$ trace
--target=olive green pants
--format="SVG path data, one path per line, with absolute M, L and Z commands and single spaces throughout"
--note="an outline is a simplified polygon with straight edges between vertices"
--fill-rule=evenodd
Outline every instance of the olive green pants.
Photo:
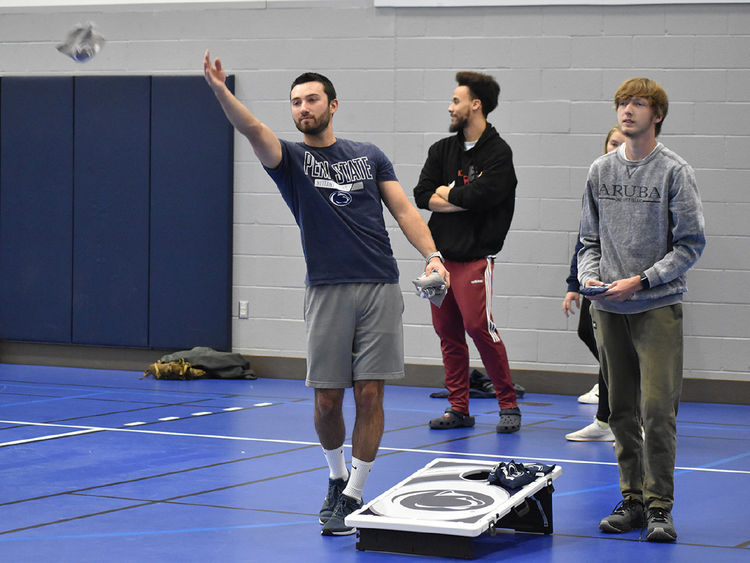
M 592 315 L 603 374 L 607 382 L 611 413 L 609 423 L 616 440 L 616 452 L 623 498 L 641 501 L 648 507 L 671 510 L 674 500 L 674 473 L 676 446 L 676 419 L 682 386 L 683 357 L 682 304 L 676 304 L 635 314 L 617 314 L 594 310 Z

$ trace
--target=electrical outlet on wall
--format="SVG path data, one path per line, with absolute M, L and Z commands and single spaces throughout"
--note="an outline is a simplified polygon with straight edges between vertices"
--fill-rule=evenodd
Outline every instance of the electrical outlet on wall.
M 241 319 L 245 319 L 249 318 L 249 305 L 248 301 L 241 301 L 243 300 L 239 301 L 239 306 L 238 317 Z

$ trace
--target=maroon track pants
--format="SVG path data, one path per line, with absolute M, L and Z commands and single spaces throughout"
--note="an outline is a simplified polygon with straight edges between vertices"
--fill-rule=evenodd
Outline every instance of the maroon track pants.
M 467 262 L 444 261 L 450 275 L 450 288 L 440 308 L 431 306 L 434 329 L 440 338 L 445 375 L 445 385 L 449 392 L 449 400 L 453 409 L 463 413 L 469 414 L 469 392 L 470 384 L 469 351 L 465 336 L 468 332 L 479 352 L 488 376 L 493 383 L 500 408 L 512 408 L 517 406 L 506 350 L 492 317 L 491 307 L 492 299 L 492 279 L 494 267 L 494 257 Z

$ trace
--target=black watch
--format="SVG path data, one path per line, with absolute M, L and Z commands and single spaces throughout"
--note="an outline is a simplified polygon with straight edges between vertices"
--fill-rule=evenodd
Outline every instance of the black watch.
M 642 286 L 643 289 L 648 289 L 651 287 L 648 279 L 645 273 L 646 272 L 644 272 L 640 274 L 640 282 Z

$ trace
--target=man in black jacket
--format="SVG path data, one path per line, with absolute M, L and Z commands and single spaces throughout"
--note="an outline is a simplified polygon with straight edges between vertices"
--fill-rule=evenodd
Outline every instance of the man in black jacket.
M 487 115 L 497 107 L 500 87 L 492 76 L 474 72 L 459 72 L 449 111 L 451 118 L 450 131 L 457 133 L 431 145 L 414 194 L 417 207 L 432 210 L 429 227 L 451 277 L 451 286 L 441 306 L 431 305 L 433 325 L 440 339 L 450 406 L 443 415 L 430 421 L 430 428 L 441 429 L 474 426 L 474 417 L 469 415 L 469 353 L 465 333 L 469 334 L 477 347 L 488 375 L 494 385 L 500 410 L 500 418 L 495 430 L 505 433 L 519 431 L 522 415 L 517 406 L 506 351 L 492 317 L 492 279 L 495 255 L 501 250 L 513 216 L 517 181 L 512 160 L 512 151 L 493 126 L 486 121 Z

